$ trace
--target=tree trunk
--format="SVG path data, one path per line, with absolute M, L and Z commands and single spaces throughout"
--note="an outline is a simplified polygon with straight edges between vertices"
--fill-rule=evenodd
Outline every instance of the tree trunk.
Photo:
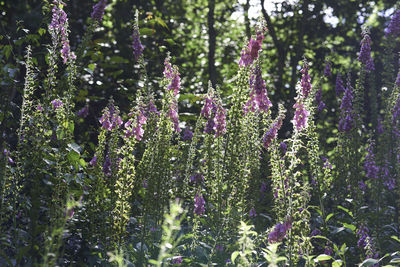
M 208 0 L 208 9 L 209 7 L 208 16 L 208 27 L 209 43 L 208 64 L 208 70 L 209 78 L 213 86 L 214 87 L 215 87 L 217 78 L 217 75 L 215 65 L 215 60 L 216 38 L 216 34 L 214 26 L 215 18 L 214 19 L 215 4 L 215 0 Z

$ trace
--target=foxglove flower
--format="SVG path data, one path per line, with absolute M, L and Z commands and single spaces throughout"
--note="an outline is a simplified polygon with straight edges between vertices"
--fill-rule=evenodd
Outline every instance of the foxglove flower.
M 143 53 L 144 48 L 140 41 L 140 34 L 138 29 L 136 28 L 135 28 L 132 33 L 132 40 L 133 40 L 132 44 L 133 54 L 136 62 L 139 58 Z
M 250 39 L 248 46 L 241 51 L 241 57 L 239 63 L 239 67 L 244 67 L 248 66 L 252 64 L 254 60 L 258 58 L 258 54 L 261 49 L 262 45 L 262 40 L 263 42 L 264 36 L 262 29 L 261 31 L 257 31 L 255 40 L 251 38 Z
M 179 93 L 180 85 L 180 74 L 178 69 L 177 66 L 172 66 L 170 62 L 170 58 L 169 56 L 165 59 L 164 64 L 165 68 L 164 69 L 164 74 L 165 78 L 169 80 L 170 84 L 169 84 L 167 89 L 174 92 L 174 96 L 175 96 Z
M 302 75 L 301 80 L 301 84 L 302 92 L 304 97 L 307 98 L 307 97 L 311 91 L 312 87 L 311 82 L 311 78 L 308 72 L 309 68 L 307 62 L 305 62 L 301 71 Z
M 197 173 L 195 174 L 190 177 L 190 181 L 193 183 L 200 183 L 204 181 L 204 177 L 201 173 Z
M 395 37 L 396 37 L 400 35 L 400 9 L 394 13 L 394 14 L 390 23 L 386 29 L 385 32 L 385 37 L 389 37 L 387 36 L 392 35 Z
M 320 89 L 316 92 L 315 97 L 316 103 L 317 101 L 318 108 L 318 112 L 321 112 L 324 108 L 325 110 L 326 105 L 325 104 L 322 100 L 322 87 L 320 87 Z
M 364 248 L 368 245 L 370 241 L 369 230 L 366 226 L 362 224 L 357 232 L 357 234 L 359 237 L 359 239 L 357 243 L 358 247 L 363 248 Z
M 90 160 L 89 164 L 92 166 L 96 166 L 97 164 L 97 156 L 96 155 Z
M 133 118 L 129 119 L 125 124 L 124 126 L 126 130 L 125 135 L 126 138 L 133 136 L 139 141 L 141 141 L 144 133 L 143 125 L 146 124 L 147 118 L 143 109 L 140 109 L 135 119 Z M 134 121 L 134 127 L 131 127 L 131 126 Z
M 300 131 L 307 126 L 308 117 L 310 114 L 305 108 L 303 103 L 296 102 L 293 107 L 293 108 L 297 109 L 295 111 L 294 119 L 292 122 L 298 131 Z
M 394 189 L 396 184 L 396 180 L 391 176 L 390 171 L 391 167 L 390 167 L 388 162 L 386 162 L 384 166 L 381 169 L 381 175 L 384 185 L 389 189 L 387 190 L 392 190 Z
M 63 107 L 63 103 L 62 101 L 58 99 L 55 99 L 51 101 L 52 107 L 53 105 L 53 110 L 57 110 L 58 108 Z
M 273 139 L 275 139 L 277 135 L 279 129 L 281 128 L 283 121 L 282 117 L 279 117 L 277 121 L 275 122 L 271 128 L 265 135 L 263 139 L 263 145 L 266 150 L 270 145 Z
M 148 114 L 153 113 L 157 115 L 158 117 L 159 113 L 159 112 L 157 108 L 154 104 L 153 101 L 150 100 L 147 106 L 147 112 Z
M 51 34 L 53 39 L 57 40 L 61 39 L 62 47 L 61 52 L 61 56 L 63 59 L 65 65 L 69 59 L 75 59 L 76 57 L 74 53 L 70 51 L 70 46 L 68 38 L 68 20 L 67 15 L 64 11 L 60 6 L 65 6 L 66 4 L 61 1 L 54 1 L 54 6 L 52 10 L 52 20 L 49 26 L 49 31 Z
M 215 117 L 215 126 L 214 124 L 215 137 L 218 137 L 222 135 L 226 132 L 226 110 L 220 106 L 218 106 Z
M 250 79 L 250 87 L 252 90 L 250 94 L 250 99 L 247 103 L 245 108 L 248 112 L 249 108 L 251 111 L 255 111 L 255 108 L 266 113 L 272 105 L 271 101 L 269 100 L 265 82 L 262 78 L 262 75 L 261 68 L 257 65 L 255 69 L 253 74 Z
M 103 173 L 107 176 L 111 176 L 111 166 L 112 164 L 110 159 L 108 155 L 106 155 L 105 158 L 105 160 L 103 164 Z
M 328 61 L 326 61 L 326 65 L 324 70 L 324 74 L 326 77 L 330 77 L 332 75 L 331 70 L 331 63 Z
M 365 65 L 365 68 L 367 72 L 371 71 L 375 69 L 373 61 L 371 55 L 371 40 L 368 34 L 364 33 L 364 36 L 361 42 L 361 47 L 358 60 Z
M 344 84 L 340 74 L 338 74 L 336 78 L 336 96 L 338 96 L 338 97 L 344 92 L 345 92 Z
M 91 18 L 96 21 L 101 22 L 103 17 L 105 8 L 107 4 L 107 0 L 100 0 L 97 4 L 93 6 L 93 10 L 91 14 Z
M 205 133 L 210 134 L 215 133 L 215 137 L 218 137 L 222 135 L 226 132 L 226 110 L 222 107 L 220 103 L 217 103 L 217 100 L 212 96 L 206 96 L 205 99 L 205 104 L 201 112 L 201 116 L 202 116 L 207 119 L 206 125 L 204 131 Z
M 173 127 L 175 131 L 179 133 L 181 130 L 179 126 L 178 110 L 177 112 L 177 110 L 178 108 L 176 103 L 172 103 L 169 107 L 168 117 L 170 118 L 173 123 Z
M 285 142 L 281 142 L 279 147 L 281 151 L 282 155 L 285 155 L 287 151 L 287 144 Z
M 211 115 L 212 110 L 216 109 L 215 108 L 214 98 L 207 96 L 205 98 L 205 103 L 203 109 L 201 110 L 201 114 L 204 118 L 208 119 Z
M 269 243 L 273 243 L 280 242 L 284 239 L 288 231 L 291 229 L 292 225 L 290 220 L 289 220 L 284 223 L 285 224 L 278 223 L 273 230 L 269 235 L 268 240 Z
M 205 201 L 202 195 L 198 193 L 197 193 L 195 197 L 194 212 L 196 214 L 200 216 L 205 212 L 205 207 L 204 209 L 205 203 Z
M 375 156 L 373 152 L 373 145 L 371 144 L 367 149 L 367 154 L 364 163 L 364 169 L 366 173 L 366 177 L 370 179 L 374 179 L 378 177 L 379 169 L 375 161 Z
M 182 256 L 176 256 L 178 257 L 174 257 L 171 263 L 174 264 L 178 265 L 182 264 L 183 260 Z
M 77 112 L 77 115 L 82 118 L 86 118 L 88 116 L 89 112 L 89 106 L 87 105 L 85 105 L 82 109 Z
M 103 128 L 109 131 L 113 131 L 112 130 L 120 127 L 123 123 L 122 119 L 119 115 L 119 110 L 115 108 L 114 104 L 111 103 L 110 105 L 103 110 L 103 114 L 99 121 L 102 125 Z
M 187 128 L 186 127 L 183 135 L 183 140 L 186 141 L 191 141 L 193 137 L 193 132 L 191 131 Z

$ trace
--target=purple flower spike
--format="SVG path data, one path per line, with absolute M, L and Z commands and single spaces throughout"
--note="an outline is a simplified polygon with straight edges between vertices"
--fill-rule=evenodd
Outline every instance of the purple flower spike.
M 92 166 L 96 166 L 97 164 L 97 156 L 95 156 L 90 160 L 89 164 Z
M 295 112 L 294 120 L 292 121 L 298 132 L 299 131 L 300 131 L 307 126 L 308 117 L 310 114 L 305 108 L 303 103 L 298 103 L 297 101 L 293 107 L 296 109 Z
M 89 106 L 87 105 L 85 105 L 82 109 L 77 112 L 77 115 L 82 118 L 86 118 L 88 116 L 89 112 Z
M 173 123 L 173 127 L 176 132 L 181 132 L 179 125 L 178 111 L 177 110 L 178 108 L 176 103 L 174 103 L 170 105 L 168 115 Z
M 320 88 L 315 95 L 315 99 L 317 103 L 318 107 L 318 112 L 321 112 L 324 108 L 325 110 L 326 105 L 325 104 L 322 100 L 322 88 Z
M 140 34 L 138 30 L 138 29 L 135 28 L 133 31 L 132 36 L 132 41 L 133 39 L 132 46 L 133 52 L 135 60 L 136 61 L 138 61 L 139 58 L 143 53 L 144 48 L 140 41 Z
M 137 118 L 132 118 L 127 121 L 124 126 L 126 128 L 125 137 L 128 138 L 132 136 L 136 136 L 134 137 L 139 141 L 141 141 L 144 133 L 143 125 L 146 124 L 147 118 L 143 109 L 140 109 L 136 117 Z M 131 126 L 133 122 L 135 122 L 134 127 Z
M 365 69 L 369 72 L 370 71 L 375 70 L 375 69 L 372 57 L 371 56 L 371 40 L 368 34 L 364 34 L 364 36 L 361 42 L 361 47 L 358 60 L 365 65 Z
M 164 72 L 163 71 L 165 78 L 169 80 L 170 84 L 169 84 L 167 89 L 174 92 L 174 96 L 175 96 L 179 93 L 180 87 L 180 74 L 177 66 L 172 66 L 170 62 L 170 57 L 167 57 L 164 62 L 164 67 L 165 65 Z
M 99 121 L 102 125 L 103 128 L 109 131 L 113 131 L 112 130 L 120 127 L 123 123 L 123 122 L 120 116 L 119 115 L 119 110 L 115 108 L 115 106 L 111 103 L 108 107 L 103 110 L 103 114 Z
M 103 166 L 103 173 L 107 176 L 111 176 L 111 161 L 108 155 L 107 156 L 106 154 L 105 159 Z
M 340 74 L 338 74 L 336 78 L 336 96 L 338 96 L 338 97 L 344 92 L 345 92 L 344 84 Z
M 389 37 L 387 36 L 392 35 L 395 37 L 396 37 L 400 35 L 400 10 L 397 10 L 394 14 L 390 23 L 386 29 L 385 32 L 385 37 Z
M 107 4 L 107 0 L 100 0 L 97 4 L 93 6 L 93 10 L 91 14 L 91 18 L 96 21 L 101 22 L 103 17 L 105 8 Z
M 53 105 L 53 110 L 57 110 L 59 108 L 63 106 L 63 102 L 62 101 L 58 99 L 55 99 L 51 101 L 52 107 Z
M 278 223 L 273 230 L 269 235 L 268 240 L 269 243 L 273 243 L 280 242 L 284 239 L 287 233 L 287 231 L 289 231 L 292 226 L 291 221 L 289 220 L 284 223 L 285 224 Z
M 307 97 L 311 91 L 312 87 L 311 82 L 311 78 L 308 72 L 309 68 L 309 67 L 306 61 L 301 71 L 302 74 L 301 81 L 302 92 L 304 97 L 307 98 Z
M 184 132 L 183 139 L 185 141 L 191 141 L 193 137 L 193 132 L 191 131 L 187 128 L 186 127 Z
M 256 40 L 255 40 L 251 38 L 250 39 L 248 46 L 241 51 L 241 57 L 239 62 L 239 66 L 241 67 L 248 66 L 252 64 L 254 60 L 258 58 L 258 54 L 261 49 L 263 39 L 265 38 L 262 30 L 256 33 Z
M 282 155 L 285 155 L 287 151 L 287 144 L 285 142 L 281 142 L 279 147 L 281 151 Z
M 266 150 L 270 145 L 273 139 L 275 139 L 277 135 L 278 130 L 281 128 L 283 121 L 281 117 L 280 118 L 279 116 L 278 121 L 275 122 L 272 127 L 265 135 L 263 139 L 263 145 Z
M 364 165 L 364 169 L 366 173 L 366 177 L 370 179 L 374 179 L 378 177 L 379 169 L 379 168 L 376 164 L 375 160 L 375 156 L 373 152 L 373 147 L 372 143 L 369 147 L 368 145 L 367 151 L 368 153 L 365 159 Z
M 326 65 L 324 70 L 324 74 L 326 77 L 330 77 L 332 75 L 331 70 L 331 63 L 328 61 L 326 61 Z
M 250 78 L 250 87 L 252 90 L 250 94 L 250 99 L 246 104 L 245 108 L 245 113 L 249 112 L 249 107 L 251 111 L 255 111 L 257 109 L 266 113 L 272 105 L 271 101 L 269 100 L 265 82 L 262 78 L 262 74 L 260 66 L 257 65 L 255 69 L 254 70 L 253 74 Z
M 197 193 L 195 197 L 194 212 L 196 214 L 200 216 L 205 212 L 205 207 L 204 209 L 205 201 L 202 195 L 198 193 Z

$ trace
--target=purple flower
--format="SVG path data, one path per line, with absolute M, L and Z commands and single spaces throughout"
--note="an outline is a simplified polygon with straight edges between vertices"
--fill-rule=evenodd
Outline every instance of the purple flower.
M 273 124 L 272 128 L 266 133 L 263 139 L 263 145 L 266 150 L 270 145 L 273 139 L 275 139 L 277 135 L 278 130 L 281 128 L 283 122 L 282 117 L 279 117 L 277 121 Z
M 103 173 L 107 176 L 111 176 L 111 161 L 108 155 L 107 156 L 106 154 L 105 159 L 103 166 Z
M 289 220 L 287 220 L 284 224 L 278 223 L 273 230 L 269 235 L 268 240 L 269 243 L 273 243 L 280 242 L 284 239 L 286 235 L 288 230 L 292 227 L 291 221 Z
M 38 105 L 37 107 L 37 111 L 43 111 L 43 109 L 41 105 Z
M 63 106 L 63 102 L 62 101 L 58 99 L 55 99 L 51 101 L 52 107 L 53 105 L 53 110 L 57 110 L 59 108 Z
M 364 192 L 366 192 L 367 186 L 363 181 L 359 181 L 358 184 L 360 190 Z
M 104 10 L 107 4 L 107 0 L 100 0 L 97 4 L 93 6 L 93 10 L 91 14 L 91 18 L 96 21 L 101 22 L 104 14 Z
M 339 121 L 339 128 L 338 126 L 339 131 L 347 133 L 352 129 L 353 125 L 353 118 L 351 114 L 349 112 L 347 115 Z
M 171 263 L 174 264 L 180 265 L 183 261 L 183 260 L 182 256 L 178 256 L 174 257 Z
M 190 180 L 193 184 L 194 182 L 196 183 L 200 183 L 204 181 L 204 177 L 201 173 L 197 173 L 195 174 L 190 177 Z
M 328 255 L 332 255 L 333 253 L 333 249 L 327 245 L 324 250 L 324 254 Z
M 367 72 L 371 71 L 375 69 L 373 61 L 371 57 L 371 40 L 368 34 L 364 33 L 364 36 L 361 42 L 361 47 L 358 60 L 365 65 L 365 68 Z
M 388 26 L 385 30 L 385 37 L 389 37 L 387 36 L 392 35 L 395 37 L 396 37 L 400 35 L 400 10 L 397 10 L 394 14 L 390 23 Z
M 131 118 L 125 123 L 124 127 L 126 128 L 125 137 L 128 138 L 132 136 L 136 136 L 134 137 L 139 141 L 141 141 L 144 133 L 143 125 L 146 124 L 147 118 L 143 109 L 139 109 L 138 113 L 135 119 Z M 134 127 L 131 126 L 133 122 L 135 122 Z
M 369 230 L 366 226 L 362 224 L 357 232 L 357 236 L 359 236 L 359 239 L 357 243 L 358 247 L 365 248 L 370 242 Z
M 132 40 L 133 40 L 132 44 L 133 54 L 136 62 L 139 58 L 143 53 L 144 48 L 140 41 L 140 34 L 138 30 L 138 29 L 135 28 L 133 31 L 132 36 Z
M 262 42 L 264 38 L 263 31 L 258 31 L 256 34 L 256 40 L 255 40 L 251 38 L 250 39 L 248 46 L 241 51 L 241 57 L 239 63 L 239 67 L 248 66 L 253 63 L 254 60 L 258 58 L 258 54 L 260 49 L 261 51 Z
M 324 75 L 327 77 L 330 77 L 332 75 L 331 70 L 331 65 L 330 61 L 326 61 L 325 60 L 326 64 L 324 71 Z
M 204 209 L 205 201 L 202 195 L 198 193 L 197 193 L 195 197 L 194 212 L 196 214 L 200 216 L 205 212 L 205 207 Z
M 324 163 L 323 167 L 326 168 L 332 169 L 332 166 L 329 161 L 327 157 L 322 156 L 321 158 Z
M 89 164 L 92 166 L 96 166 L 97 164 L 97 156 L 96 155 L 90 160 Z
M 208 119 L 211 115 L 212 110 L 216 109 L 215 108 L 214 105 L 215 107 L 214 99 L 212 97 L 208 96 L 206 96 L 205 99 L 205 103 L 203 109 L 201 110 L 201 114 L 204 118 Z
M 159 110 L 158 112 L 157 108 L 151 100 L 150 100 L 147 107 L 147 112 L 149 113 L 153 113 L 157 115 L 158 116 L 159 114 Z
M 310 114 L 305 108 L 303 103 L 296 102 L 294 106 L 292 107 L 296 109 L 295 112 L 294 119 L 292 122 L 298 131 L 300 131 L 307 126 L 308 117 Z
M 336 96 L 340 97 L 341 93 L 345 92 L 344 84 L 342 78 L 341 80 L 341 76 L 340 73 L 339 73 L 336 78 Z
M 251 217 L 256 217 L 257 215 L 254 207 L 250 210 L 249 215 Z
M 49 31 L 51 34 L 53 39 L 59 40 L 60 37 L 62 45 L 61 56 L 65 65 L 69 59 L 76 59 L 75 54 L 70 51 L 70 47 L 68 37 L 68 33 L 67 29 L 68 25 L 68 20 L 67 15 L 64 11 L 60 6 L 65 6 L 66 4 L 61 1 L 54 1 L 54 6 L 52 10 L 52 20 L 49 26 Z
M 180 85 L 180 74 L 176 65 L 172 66 L 170 62 L 170 57 L 167 57 L 164 62 L 164 67 L 165 65 L 164 72 L 163 71 L 165 78 L 169 80 L 170 84 L 168 85 L 167 89 L 174 92 L 174 96 L 175 96 L 179 93 Z
M 301 81 L 302 92 L 304 97 L 307 98 L 307 97 L 311 91 L 312 87 L 311 82 L 311 78 L 308 72 L 309 68 L 307 62 L 305 62 L 301 71 L 302 74 Z
M 245 110 L 248 111 L 250 107 L 250 111 L 255 111 L 256 107 L 259 111 L 262 111 L 266 113 L 272 105 L 271 101 L 269 100 L 265 82 L 262 78 L 262 74 L 260 66 L 257 65 L 254 70 L 253 74 L 250 78 L 250 87 L 252 90 L 250 94 L 250 100 L 246 103 Z
M 346 111 L 351 111 L 352 109 L 352 102 L 354 97 L 353 96 L 352 92 L 352 88 L 348 83 L 348 85 L 345 91 L 340 108 L 341 110 Z
M 215 137 L 218 137 L 222 135 L 226 132 L 226 111 L 222 106 L 220 103 L 216 103 L 216 101 L 213 96 L 206 96 L 205 99 L 205 104 L 201 112 L 202 116 L 207 119 L 206 125 L 204 131 L 205 133 L 210 134 L 215 133 Z
M 173 127 L 175 130 L 175 131 L 179 133 L 181 130 L 179 126 L 178 110 L 177 112 L 177 110 L 178 108 L 176 103 L 172 103 L 169 107 L 168 117 L 170 118 L 173 123 Z
M 217 244 L 215 247 L 217 251 L 218 251 L 222 252 L 223 250 L 223 245 Z
M 102 125 L 103 128 L 109 131 L 113 131 L 112 130 L 120 127 L 123 123 L 122 119 L 119 115 L 119 110 L 115 107 L 113 103 L 110 104 L 110 105 L 103 110 L 103 114 L 99 121 Z
M 281 142 L 279 147 L 281 151 L 282 155 L 285 155 L 287 151 L 287 146 L 285 142 Z
M 185 128 L 183 138 L 184 141 L 191 141 L 193 137 L 193 132 L 191 131 L 187 128 Z
M 379 169 L 379 168 L 376 164 L 375 160 L 375 156 L 373 152 L 373 144 L 370 144 L 367 149 L 367 154 L 364 163 L 364 169 L 366 173 L 366 177 L 370 179 L 374 179 L 378 177 Z
M 77 112 L 77 114 L 79 117 L 86 118 L 88 116 L 89 112 L 89 106 L 87 105 L 85 105 L 82 109 Z
M 321 233 L 321 231 L 320 230 L 316 228 L 317 229 L 315 229 L 311 232 L 311 236 L 314 236 L 322 234 Z
M 396 184 L 396 180 L 391 176 L 390 171 L 391 167 L 387 161 L 384 166 L 381 169 L 381 175 L 384 185 L 389 189 L 387 190 L 392 190 L 394 189 Z
M 326 106 L 324 102 L 322 100 L 322 87 L 320 87 L 320 88 L 315 95 L 315 99 L 317 103 L 318 107 L 318 112 L 321 112 Z

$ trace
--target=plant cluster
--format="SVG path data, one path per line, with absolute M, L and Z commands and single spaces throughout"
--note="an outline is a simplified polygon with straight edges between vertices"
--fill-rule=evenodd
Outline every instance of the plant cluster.
M 94 32 L 101 22 L 108 1 L 101 0 L 94 6 L 85 35 L 74 53 L 70 47 L 68 17 L 64 10 L 65 3 L 56 0 L 51 4 L 51 22 L 48 27 L 52 42 L 48 47 L 46 76 L 38 79 L 38 70 L 45 66 L 34 66 L 31 46 L 26 48 L 25 66 L 26 70 L 17 141 L 2 144 L 0 180 L 0 265 L 19 266 L 149 266 L 204 266 L 208 265 L 255 266 L 349 266 L 359 263 L 363 266 L 392 265 L 400 262 L 399 208 L 400 142 L 400 73 L 390 64 L 385 65 L 383 84 L 388 85 L 384 91 L 376 91 L 376 72 L 368 29 L 363 30 L 357 69 L 348 71 L 346 83 L 342 80 L 345 72 L 328 60 L 323 76 L 311 78 L 312 63 L 303 58 L 293 106 L 289 109 L 270 100 L 262 67 L 263 56 L 262 49 L 268 29 L 262 21 L 256 26 L 255 33 L 241 51 L 232 94 L 225 99 L 218 88 L 209 83 L 207 93 L 200 96 L 202 108 L 195 125 L 180 121 L 179 104 L 182 74 L 169 54 L 165 60 L 160 94 L 154 92 L 147 76 L 143 45 L 140 40 L 139 15 L 137 10 L 132 28 L 132 60 L 140 70 L 140 81 L 129 113 L 121 112 L 113 98 L 98 116 L 97 146 L 90 146 L 82 141 L 74 125 L 83 124 L 90 108 L 75 109 L 76 84 L 82 67 L 79 57 L 83 57 Z M 385 61 L 396 61 L 396 52 L 390 44 L 400 40 L 400 10 L 397 10 L 385 31 L 386 45 Z M 327 109 L 335 109 L 340 119 L 328 140 L 333 149 L 321 138 L 318 120 L 323 120 Z M 327 84 L 332 73 L 336 74 L 336 106 L 326 106 L 322 86 Z M 289 138 L 281 138 L 278 133 L 287 117 L 293 125 Z

